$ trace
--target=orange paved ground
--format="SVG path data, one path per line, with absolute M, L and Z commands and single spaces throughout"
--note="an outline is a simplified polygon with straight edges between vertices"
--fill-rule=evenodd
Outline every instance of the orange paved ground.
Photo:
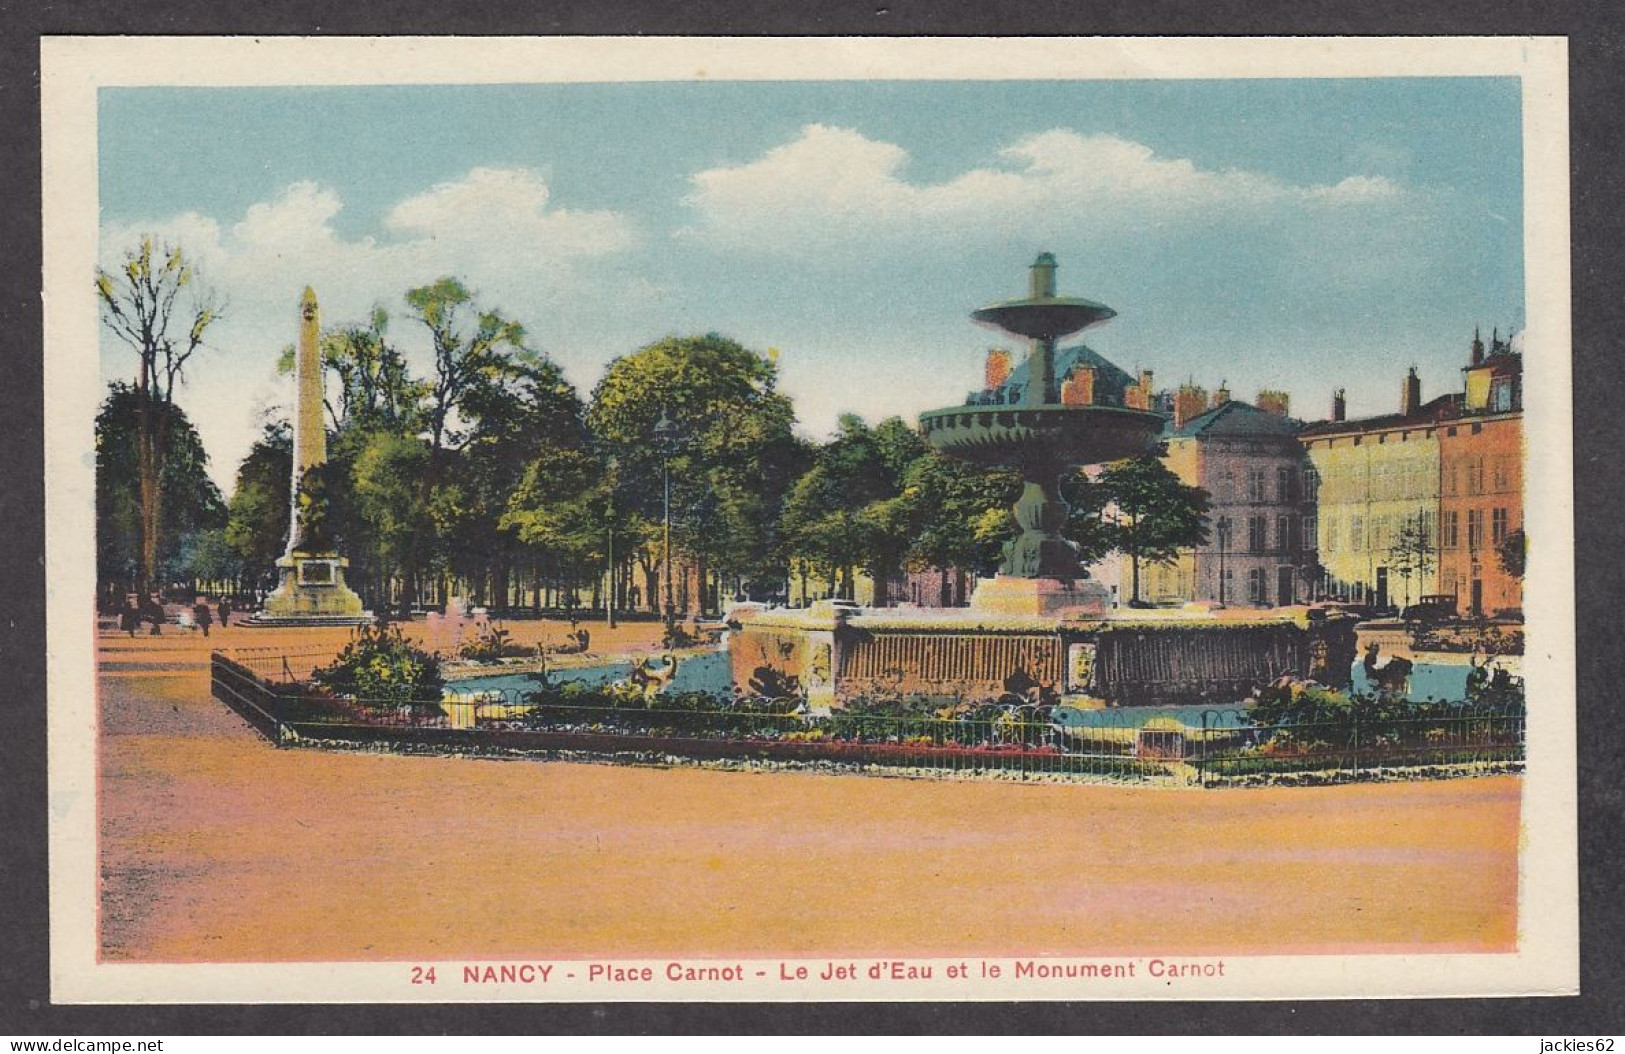
M 229 630 L 208 641 L 170 631 L 160 638 L 101 635 L 103 957 L 141 961 L 588 957 L 1187 953 L 1510 950 L 1514 943 L 1520 779 L 1511 777 L 1400 784 L 1214 791 L 937 781 L 275 750 L 207 694 L 207 645 L 343 640 L 342 632 Z

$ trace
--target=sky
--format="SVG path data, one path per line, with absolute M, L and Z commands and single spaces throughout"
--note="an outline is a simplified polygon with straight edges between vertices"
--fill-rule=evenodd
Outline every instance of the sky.
M 968 321 L 973 308 L 1025 294 L 1028 266 L 1041 250 L 1059 258 L 1058 291 L 1108 303 L 1119 316 L 1084 339 L 1123 369 L 1155 369 L 1159 386 L 1190 380 L 1249 399 L 1261 387 L 1289 390 L 1295 417 L 1325 418 L 1334 387 L 1347 388 L 1351 416 L 1395 411 L 1406 367 L 1418 366 L 1426 398 L 1458 388 L 1474 326 L 1519 331 L 1524 323 L 1520 95 L 1516 78 L 1397 78 L 1344 80 L 673 83 L 271 88 L 101 88 L 99 107 L 100 261 L 113 268 L 144 233 L 181 244 L 228 305 L 177 394 L 210 451 L 211 473 L 225 492 L 266 416 L 291 402 L 291 382 L 274 371 L 279 351 L 296 340 L 300 291 L 314 287 L 327 326 L 363 321 L 376 303 L 391 312 L 390 336 L 418 363 L 428 344 L 403 305 L 406 290 L 454 274 L 511 319 L 588 395 L 609 360 L 669 334 L 724 333 L 757 350 L 778 349 L 782 389 L 794 398 L 801 431 L 821 438 L 845 411 L 876 420 L 957 403 L 978 384 L 987 348 L 1017 345 Z M 131 378 L 135 356 L 105 332 L 100 350 L 104 380 Z

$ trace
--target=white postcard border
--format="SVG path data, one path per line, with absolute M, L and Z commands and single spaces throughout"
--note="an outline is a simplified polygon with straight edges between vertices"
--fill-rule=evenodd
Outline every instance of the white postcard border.
M 1568 994 L 1578 990 L 1578 949 L 1570 321 L 1567 41 L 1561 38 L 541 38 L 60 38 L 41 41 L 41 88 L 43 136 L 48 720 L 52 1000 L 59 1002 L 149 1003 L 463 1001 L 1338 998 Z M 1526 379 L 1526 519 L 1530 538 L 1525 669 L 1530 698 L 1519 903 L 1519 949 L 1515 954 L 1226 957 L 1227 974 L 1175 983 L 1146 976 L 1152 959 L 1061 959 L 1050 962 L 1139 963 L 1133 982 L 1017 983 L 1016 977 L 950 979 L 946 969 L 965 960 L 905 960 L 935 967 L 932 980 L 860 985 L 755 979 L 734 983 L 412 985 L 404 980 L 411 964 L 456 972 L 463 962 L 141 965 L 97 961 L 95 672 L 92 424 L 100 397 L 96 306 L 89 278 L 97 256 L 96 90 L 109 86 L 858 79 L 968 80 L 1519 76 L 1523 82 L 1527 351 L 1539 364 Z M 750 973 L 805 966 L 816 975 L 826 960 L 749 963 Z M 551 959 L 560 974 L 584 964 Z

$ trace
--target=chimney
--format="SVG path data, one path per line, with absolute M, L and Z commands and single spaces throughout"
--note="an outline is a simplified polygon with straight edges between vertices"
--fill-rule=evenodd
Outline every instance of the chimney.
M 1346 398 L 1345 389 L 1339 388 L 1334 391 L 1332 405 L 1332 421 L 1341 422 L 1346 420 Z
M 1255 405 L 1259 409 L 1280 417 L 1289 417 L 1290 397 L 1287 392 L 1279 390 L 1259 390 Z
M 1174 398 L 1174 423 L 1176 428 L 1180 427 L 1190 420 L 1204 412 L 1207 401 L 1207 391 L 1193 384 L 1188 383 L 1180 386 Z
M 1231 400 L 1231 394 L 1227 386 L 1227 381 L 1221 381 L 1219 388 L 1213 393 L 1212 402 L 1212 407 L 1216 408 Z
M 997 348 L 988 350 L 984 373 L 984 390 L 992 390 L 1002 387 L 1010 377 L 1012 370 L 1012 355 L 1008 350 Z
M 1151 410 L 1153 398 L 1153 375 L 1151 370 L 1141 369 L 1139 373 L 1139 380 L 1134 384 L 1127 386 L 1124 391 L 1123 405 L 1128 409 L 1145 410 Z
M 1475 327 L 1474 337 L 1472 342 L 1470 364 L 1476 366 L 1482 363 L 1484 356 L 1484 345 L 1481 339 L 1479 328 Z
M 1062 405 L 1091 405 L 1094 401 L 1094 386 L 1096 371 L 1092 366 L 1080 366 L 1073 371 L 1061 386 L 1060 399 Z
M 1401 415 L 1409 416 L 1417 412 L 1421 404 L 1421 385 L 1416 366 L 1412 366 L 1403 382 L 1402 397 L 1400 409 Z

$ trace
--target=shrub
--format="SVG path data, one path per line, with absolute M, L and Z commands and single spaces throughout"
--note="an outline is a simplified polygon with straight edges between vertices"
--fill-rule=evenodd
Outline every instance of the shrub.
M 409 643 L 398 628 L 380 625 L 361 628 L 331 664 L 314 672 L 312 678 L 315 683 L 337 695 L 353 698 L 368 705 L 390 707 L 412 703 L 439 703 L 444 685 L 437 658 Z
M 485 625 L 474 638 L 463 644 L 459 650 L 459 658 L 476 662 L 494 662 L 508 656 L 526 654 L 526 649 L 513 643 L 507 630 Z

